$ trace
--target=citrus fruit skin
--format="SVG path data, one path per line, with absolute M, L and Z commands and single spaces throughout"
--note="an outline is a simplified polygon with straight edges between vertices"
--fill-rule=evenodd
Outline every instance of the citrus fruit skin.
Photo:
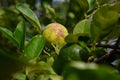
M 66 28 L 62 25 L 58 23 L 51 23 L 47 25 L 43 32 L 43 36 L 45 37 L 47 41 L 56 45 L 61 45 L 64 44 L 62 45 L 66 44 L 65 39 L 65 38 L 68 34 L 68 32 Z
M 88 57 L 89 59 L 89 54 L 87 50 L 86 50 L 78 44 L 77 43 L 75 44 L 67 44 L 63 47 L 61 49 L 59 53 L 60 54 L 56 56 L 55 59 L 54 63 L 53 64 L 53 68 L 56 73 L 60 75 L 61 75 L 64 68 L 69 62 L 74 61 L 82 61 L 87 62 Z
M 60 51 L 59 55 L 59 59 L 60 58 L 65 61 L 79 60 L 81 60 L 80 54 L 79 53 L 82 48 L 82 47 L 77 44 L 73 44 L 73 45 L 63 47 Z
M 87 62 L 88 59 L 90 55 L 89 52 L 78 44 L 71 44 L 73 45 L 65 46 L 61 49 L 59 54 L 58 57 L 63 60 L 66 61 L 82 61 Z
M 53 68 L 56 73 L 60 75 L 61 75 L 64 68 L 67 63 L 69 63 L 69 62 L 74 60 L 75 61 L 79 61 L 80 60 L 81 62 L 81 56 L 80 58 L 79 52 L 81 49 L 81 47 L 80 46 L 76 44 L 71 44 L 73 45 L 66 45 L 62 48 L 61 49 L 59 53 L 60 54 L 56 56 L 55 59 L 54 63 L 53 64 Z

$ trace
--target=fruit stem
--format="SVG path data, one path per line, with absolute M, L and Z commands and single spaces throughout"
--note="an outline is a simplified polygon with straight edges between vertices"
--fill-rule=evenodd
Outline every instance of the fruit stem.
M 52 42 L 51 44 L 55 50 L 56 54 L 58 55 L 60 50 L 57 45 L 55 46 Z
M 49 56 L 51 55 L 47 52 L 48 51 L 43 50 L 45 54 L 47 54 Z

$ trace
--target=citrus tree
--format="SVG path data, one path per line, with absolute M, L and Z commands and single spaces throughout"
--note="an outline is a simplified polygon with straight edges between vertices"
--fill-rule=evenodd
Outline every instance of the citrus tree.
M 21 0 L 17 0 L 4 2 L 4 0 L 1 1 L 0 16 L 0 40 L 1 38 L 0 45 L 0 80 L 107 80 L 105 79 L 112 80 L 120 80 L 120 73 L 119 75 L 120 67 L 120 10 L 120 4 L 119 0 L 62 0 L 39 0 L 41 1 L 35 0 L 25 0 L 24 2 Z

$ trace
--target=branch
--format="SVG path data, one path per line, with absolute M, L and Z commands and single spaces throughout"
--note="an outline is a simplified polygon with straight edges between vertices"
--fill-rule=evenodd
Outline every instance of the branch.
M 114 50 L 110 52 L 111 53 L 106 54 L 94 61 L 95 63 L 99 63 L 105 61 L 105 60 L 109 59 L 110 56 L 113 56 L 113 54 L 120 54 L 120 50 L 115 50 L 117 51 Z
M 103 45 L 99 44 L 97 45 L 96 46 L 96 47 L 100 47 L 107 48 L 116 49 L 114 48 L 119 49 L 120 49 L 120 47 L 117 47 L 113 45 Z
M 116 49 L 120 49 L 119 44 L 117 42 L 116 45 L 109 45 L 97 44 L 96 47 L 100 47 L 107 48 Z M 92 45 L 88 45 L 88 47 L 92 47 Z
M 106 45 L 102 46 L 104 45 L 99 45 L 97 46 L 102 47 L 106 48 L 104 47 L 108 48 L 108 47 L 113 49 L 115 49 L 110 52 L 111 53 L 106 54 L 94 61 L 95 63 L 99 63 L 104 61 L 108 59 L 112 56 L 112 58 L 114 54 L 120 54 L 120 50 L 119 45 L 120 41 L 120 37 L 119 37 L 116 42 L 114 46 L 110 46 Z

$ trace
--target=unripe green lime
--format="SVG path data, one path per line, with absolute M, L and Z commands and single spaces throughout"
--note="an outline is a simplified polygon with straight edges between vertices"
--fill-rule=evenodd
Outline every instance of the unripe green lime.
M 87 51 L 78 44 L 68 44 L 63 47 L 61 49 L 58 56 L 54 58 L 56 59 L 55 60 L 53 64 L 53 68 L 56 73 L 60 75 L 61 75 L 64 68 L 66 64 L 67 64 L 72 61 L 87 61 L 87 60 L 89 56 L 87 55 L 89 55 L 88 52 L 89 51 Z
M 65 61 L 73 61 L 71 60 L 80 61 L 85 61 L 86 62 L 90 55 L 88 51 L 79 45 L 77 44 L 71 44 L 73 45 L 66 46 L 61 49 L 59 55 L 60 59 L 64 60 Z
M 47 41 L 56 45 L 62 45 L 66 44 L 65 39 L 65 38 L 68 34 L 68 32 L 66 28 L 62 25 L 58 23 L 50 23 L 52 24 L 48 24 L 44 30 L 43 33 L 44 38 L 45 37 Z
M 72 44 L 74 45 L 66 45 L 63 47 L 61 49 L 58 56 L 55 57 L 55 60 L 53 64 L 53 68 L 56 73 L 60 75 L 61 75 L 64 68 L 67 63 L 73 60 L 77 61 L 81 60 L 81 58 L 79 54 L 79 52 L 82 48 L 78 45 L 76 44 Z M 62 66 L 61 67 L 61 65 L 62 65 Z
M 80 50 L 82 50 L 82 47 L 77 44 L 73 44 L 73 45 L 66 46 L 61 49 L 59 54 L 59 58 L 65 61 L 79 60 L 81 60 L 80 54 Z

